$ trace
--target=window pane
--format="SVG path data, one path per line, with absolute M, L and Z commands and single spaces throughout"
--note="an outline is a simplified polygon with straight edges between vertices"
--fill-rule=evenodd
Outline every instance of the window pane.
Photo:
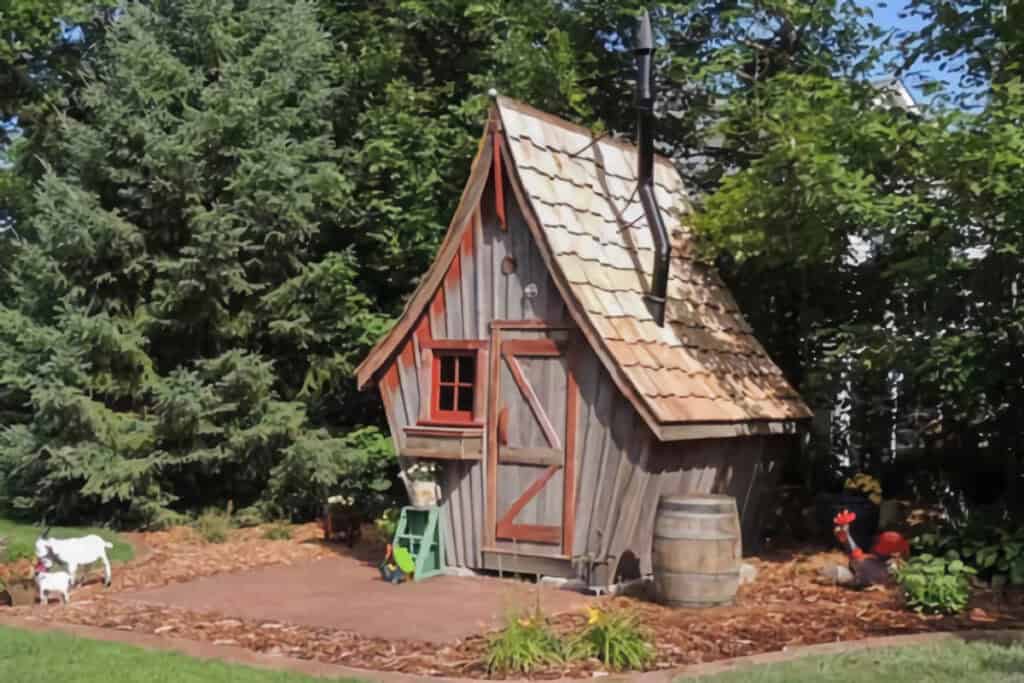
M 463 386 L 459 388 L 458 397 L 458 410 L 463 411 L 472 411 L 474 399 L 474 388 Z
M 440 357 L 441 366 L 440 371 L 440 378 L 442 382 L 455 382 L 455 373 L 456 357 L 448 355 Z
M 475 370 L 476 360 L 474 356 L 463 356 L 459 358 L 459 369 L 458 373 L 459 377 L 459 382 L 465 384 L 472 384 L 475 379 Z
M 441 386 L 439 392 L 439 402 L 438 406 L 439 410 L 446 411 L 454 410 L 455 398 L 455 386 Z

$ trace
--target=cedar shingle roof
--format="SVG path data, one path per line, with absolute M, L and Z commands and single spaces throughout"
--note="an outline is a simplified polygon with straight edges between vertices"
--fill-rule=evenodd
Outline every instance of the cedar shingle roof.
M 692 234 L 683 221 L 688 203 L 683 181 L 669 161 L 659 158 L 655 166 L 655 193 L 673 243 L 665 327 L 657 326 L 643 298 L 650 285 L 653 257 L 652 237 L 636 194 L 636 148 L 607 138 L 594 143 L 591 132 L 503 97 L 498 99 L 498 111 L 509 151 L 523 191 L 545 239 L 547 248 L 594 333 L 615 365 L 608 370 L 625 378 L 659 423 L 711 423 L 804 419 L 812 414 L 756 339 L 715 270 L 694 259 Z

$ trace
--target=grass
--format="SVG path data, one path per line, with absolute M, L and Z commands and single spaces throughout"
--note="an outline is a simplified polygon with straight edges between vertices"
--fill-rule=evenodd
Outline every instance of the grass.
M 42 531 L 39 527 L 0 517 L 0 538 L 5 538 L 7 542 L 6 550 L 0 552 L 0 563 L 11 562 L 26 557 L 35 557 L 34 543 Z M 53 527 L 49 534 L 55 538 L 68 538 L 91 534 L 96 534 L 113 543 L 114 547 L 107 555 L 112 562 L 131 560 L 133 556 L 133 547 L 115 533 L 106 529 L 71 527 Z
M 36 633 L 0 627 L 0 680 L 15 683 L 52 683 L 56 681 L 73 681 L 77 683 L 312 683 L 325 681 L 295 674 L 257 669 L 215 661 L 201 660 L 174 653 L 156 652 L 119 644 L 89 640 L 58 633 Z M 358 683 L 353 679 L 346 679 L 351 683 Z
M 1024 644 L 1007 645 L 979 642 L 946 641 L 926 646 L 872 650 L 841 655 L 815 656 L 786 663 L 756 666 L 714 676 L 679 679 L 679 683 L 794 683 L 807 683 L 825 681 L 832 683 L 860 683 L 868 681 L 890 683 L 966 683 L 1024 683 Z
M 226 512 L 215 508 L 208 508 L 198 517 L 194 525 L 197 532 L 205 542 L 215 544 L 223 543 L 227 541 L 233 526 L 230 507 Z

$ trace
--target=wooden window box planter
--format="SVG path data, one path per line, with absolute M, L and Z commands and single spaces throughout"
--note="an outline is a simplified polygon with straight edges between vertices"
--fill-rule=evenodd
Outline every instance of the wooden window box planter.
M 415 425 L 404 428 L 404 444 L 399 453 L 402 457 L 444 460 L 480 460 L 482 456 L 483 432 L 482 427 L 449 427 L 426 425 Z

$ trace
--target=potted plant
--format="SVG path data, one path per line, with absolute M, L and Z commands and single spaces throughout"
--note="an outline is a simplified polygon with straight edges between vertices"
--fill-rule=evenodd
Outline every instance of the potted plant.
M 411 503 L 415 507 L 430 507 L 436 505 L 440 496 L 437 481 L 438 467 L 436 463 L 428 461 L 417 461 L 406 469 L 405 474 L 409 484 Z
M 339 536 L 343 537 L 348 546 L 353 547 L 361 538 L 361 527 L 364 517 L 362 511 L 356 506 L 354 496 L 335 495 L 327 498 L 322 525 L 325 540 L 330 541 Z
M 841 493 L 822 493 L 817 496 L 818 524 L 830 543 L 834 541 L 832 521 L 838 513 L 847 510 L 856 514 L 856 520 L 850 525 L 850 533 L 857 544 L 862 548 L 869 548 L 878 530 L 882 492 L 881 485 L 877 479 L 863 472 L 859 472 L 846 478 Z

